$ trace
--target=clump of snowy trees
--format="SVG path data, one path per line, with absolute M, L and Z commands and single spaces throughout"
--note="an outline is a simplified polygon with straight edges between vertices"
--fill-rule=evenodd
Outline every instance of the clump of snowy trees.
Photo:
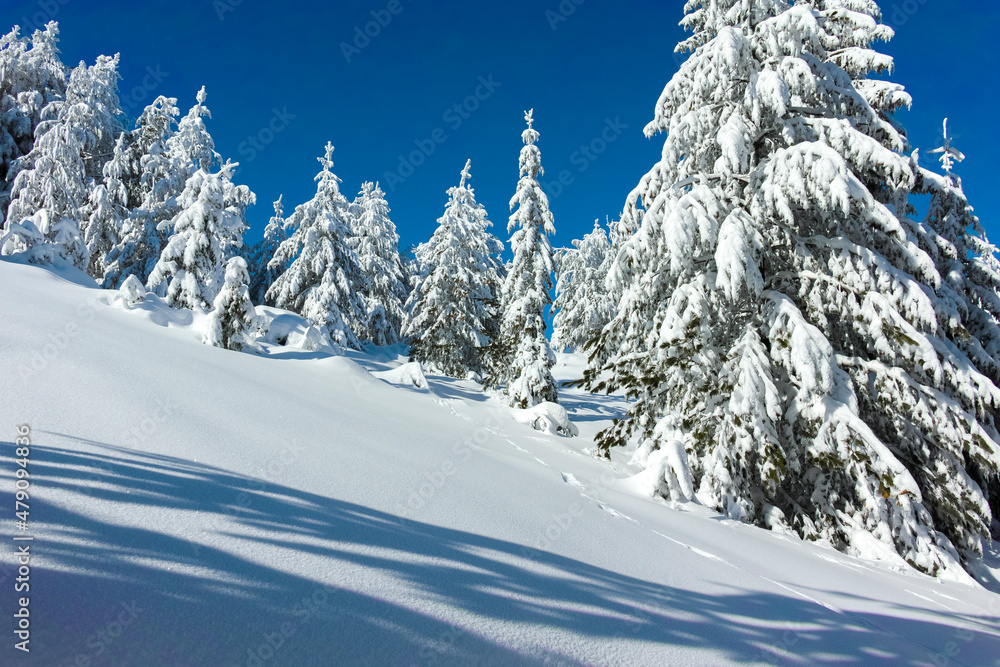
M 387 346 L 399 342 L 411 280 L 397 248 L 399 239 L 383 191 L 367 182 L 353 205 L 344 198 L 332 169 L 332 144 L 327 147 L 315 197 L 285 219 L 280 197 L 261 243 L 244 248 L 247 210 L 257 199 L 247 187 L 233 183 L 234 163 L 222 161 L 204 120 L 211 118 L 204 88 L 197 93 L 195 105 L 181 119 L 176 98 L 159 96 L 141 112 L 132 129 L 123 127 L 118 95 L 118 57 L 100 56 L 94 65 L 66 69 L 58 58 L 58 26 L 54 22 L 25 39 L 16 28 L 0 39 L 0 207 L 3 217 L 0 252 L 34 262 L 76 266 L 111 290 L 128 285 L 129 301 L 138 303 L 137 286 L 143 285 L 173 306 L 211 313 L 207 342 L 231 349 L 241 349 L 259 328 L 246 304 L 274 304 L 302 314 L 339 346 L 360 348 L 362 339 Z
M 555 222 L 538 179 L 543 173 L 533 113 L 528 111 L 508 229 L 513 260 L 505 265 L 486 210 L 475 198 L 467 162 L 431 238 L 404 261 L 384 191 L 367 181 L 349 202 L 333 169 L 333 145 L 326 145 L 313 197 L 286 216 L 281 197 L 259 243 L 245 246 L 246 212 L 257 198 L 232 180 L 235 165 L 219 156 L 206 126 L 205 89 L 183 119 L 175 98 L 160 96 L 142 111 L 133 128 L 123 128 L 117 94 L 118 56 L 68 69 L 59 62 L 55 22 L 25 38 L 15 29 L 0 39 L 0 253 L 35 262 L 76 266 L 136 307 L 151 289 L 171 306 L 207 312 L 206 343 L 236 351 L 252 345 L 262 326 L 254 302 L 296 311 L 340 349 L 408 342 L 413 358 L 436 372 L 488 383 L 509 404 L 523 409 L 558 400 L 545 315 L 554 309 L 553 345 L 589 355 L 583 386 L 593 391 L 622 391 L 631 401 L 630 412 L 598 436 L 598 454 L 628 443 L 637 445 L 634 461 L 655 471 L 659 494 L 698 500 L 731 517 L 866 556 L 896 555 L 923 572 L 961 579 L 977 560 L 1000 508 L 1000 263 L 953 170 L 963 159 L 945 130 L 941 175 L 924 166 L 892 114 L 912 101 L 901 85 L 868 74 L 892 72 L 892 59 L 871 47 L 894 36 L 873 0 L 688 0 L 682 25 L 692 33 L 676 50 L 691 54 L 663 90 L 645 134 L 665 134 L 661 158 L 628 196 L 620 217 L 556 253 L 549 244 Z M 913 195 L 929 197 L 928 213 L 918 221 Z
M 677 50 L 692 53 L 663 91 L 645 135 L 666 134 L 661 159 L 628 197 L 621 224 L 634 230 L 609 266 L 608 289 L 621 294 L 614 317 L 591 343 L 587 385 L 594 390 L 624 390 L 634 402 L 628 415 L 601 435 L 601 451 L 639 439 L 639 459 L 682 442 L 699 500 L 736 519 L 793 532 L 855 554 L 874 555 L 873 541 L 929 574 L 963 577 L 962 566 L 978 559 L 999 506 L 1000 445 L 995 421 L 1000 404 L 997 312 L 1000 275 L 995 257 L 955 178 L 925 171 L 891 114 L 911 101 L 901 86 L 866 74 L 891 70 L 893 61 L 870 46 L 893 37 L 872 1 L 691 0 L 682 25 L 693 33 Z M 930 212 L 924 221 L 913 220 L 910 194 L 931 194 Z

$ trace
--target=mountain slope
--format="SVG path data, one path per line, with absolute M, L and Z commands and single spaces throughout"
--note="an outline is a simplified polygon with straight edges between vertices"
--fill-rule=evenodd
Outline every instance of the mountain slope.
M 873 563 L 723 519 L 695 504 L 669 508 L 635 491 L 634 471 L 621 459 L 609 465 L 589 456 L 592 435 L 623 409 L 619 399 L 566 391 L 564 403 L 582 432 L 578 439 L 535 432 L 468 382 L 432 377 L 426 390 L 386 373 L 403 363 L 390 349 L 344 358 L 271 344 L 259 355 L 225 352 L 200 343 L 198 316 L 163 308 L 155 298 L 131 312 L 116 305 L 116 294 L 84 287 L 46 269 L 0 261 L 0 362 L 5 380 L 0 413 L 0 502 L 4 540 L 12 546 L 15 424 L 31 425 L 31 524 L 31 550 L 31 655 L 13 649 L 14 547 L 3 548 L 0 604 L 9 624 L 0 664 L 109 665 L 555 664 L 559 665 L 804 664 L 819 662 L 990 665 L 1000 658 L 1000 596 L 977 586 L 933 580 L 889 562 Z M 578 358 L 561 356 L 556 377 L 571 380 L 582 366 Z

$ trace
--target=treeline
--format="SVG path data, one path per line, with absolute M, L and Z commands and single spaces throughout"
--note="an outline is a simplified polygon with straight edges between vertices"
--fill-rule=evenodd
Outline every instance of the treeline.
M 557 397 L 543 311 L 551 304 L 553 254 L 547 236 L 555 232 L 548 203 L 537 181 L 541 165 L 530 111 L 509 227 L 514 260 L 509 268 L 500 259 L 505 245 L 488 231 L 492 226 L 469 183 L 470 165 L 462 172 L 460 185 L 448 191 L 448 204 L 435 234 L 405 263 L 383 190 L 368 182 L 351 201 L 344 195 L 333 167 L 333 145 L 328 143 L 320 163 L 315 196 L 286 216 L 281 198 L 259 244 L 245 245 L 246 209 L 257 201 L 248 187 L 232 182 L 236 163 L 221 158 L 204 121 L 211 117 L 204 88 L 197 93 L 196 102 L 183 117 L 175 98 L 159 96 L 142 111 L 132 127 L 124 127 L 118 94 L 118 55 L 68 69 L 58 59 L 58 25 L 54 22 L 24 38 L 16 28 L 0 40 L 0 206 L 5 219 L 0 252 L 35 263 L 66 263 L 86 272 L 107 289 L 122 289 L 132 303 L 147 289 L 173 306 L 213 313 L 207 343 L 240 350 L 260 332 L 253 305 L 270 305 L 300 313 L 337 347 L 360 349 L 364 340 L 385 346 L 408 339 L 414 356 L 432 369 L 458 377 L 474 377 L 504 391 L 512 405 L 527 407 Z

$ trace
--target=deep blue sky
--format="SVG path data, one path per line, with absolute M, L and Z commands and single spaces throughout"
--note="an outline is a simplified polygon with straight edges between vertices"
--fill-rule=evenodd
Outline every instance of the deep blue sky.
M 60 21 L 64 63 L 92 62 L 98 54 L 121 53 L 122 97 L 134 115 L 158 93 L 176 97 L 185 113 L 201 84 L 208 88 L 209 128 L 221 153 L 243 164 L 238 180 L 256 191 L 259 203 L 249 211 L 250 239 L 258 239 L 280 193 L 288 210 L 312 197 L 318 157 L 328 139 L 336 145 L 335 168 L 349 197 L 358 191 L 363 180 L 382 180 L 404 246 L 428 239 L 467 158 L 473 160 L 472 183 L 504 241 L 509 199 L 516 185 L 524 110 L 533 106 L 548 183 L 567 169 L 574 181 L 560 193 L 549 187 L 558 233 L 554 243 L 565 246 L 591 229 L 594 218 L 617 215 L 628 192 L 657 159 L 663 139 L 642 137 L 660 91 L 678 66 L 672 49 L 684 33 L 676 26 L 682 15 L 683 0 L 566 0 L 576 11 L 553 27 L 545 11 L 559 9 L 560 0 L 508 0 L 501 2 L 398 0 L 399 14 L 387 14 L 390 0 L 276 3 L 263 0 L 174 0 L 166 4 L 112 0 L 2 0 L 0 28 L 51 18 Z M 942 117 L 949 115 L 957 146 L 969 156 L 959 169 L 972 202 L 994 240 L 1000 238 L 998 188 L 997 77 L 1000 61 L 994 38 L 1000 31 L 1000 8 L 991 0 L 882 0 L 886 22 L 897 28 L 897 38 L 883 50 L 897 59 L 893 80 L 905 85 L 914 98 L 914 108 L 901 116 L 914 146 L 927 150 L 940 145 Z M 431 140 L 437 130 L 434 152 L 403 183 L 387 184 L 386 172 L 397 172 L 400 157 L 418 149 L 414 141 Z M 349 63 L 340 46 L 372 19 L 372 10 L 392 19 Z M 576 151 L 601 136 L 609 120 L 627 127 L 593 160 Z M 466 119 L 448 110 L 478 91 L 484 98 Z M 259 151 L 247 141 L 250 137 L 271 141 Z M 491 93 L 479 83 L 491 78 L 500 85 Z

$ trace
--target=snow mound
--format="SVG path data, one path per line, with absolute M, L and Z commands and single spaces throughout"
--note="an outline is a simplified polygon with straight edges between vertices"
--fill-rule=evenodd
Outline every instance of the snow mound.
M 679 439 L 666 440 L 658 449 L 652 450 L 652 441 L 647 441 L 633 456 L 632 462 L 646 466 L 644 470 L 626 481 L 626 485 L 641 495 L 652 497 L 660 496 L 669 497 L 675 502 L 689 502 L 695 499 L 693 481 L 684 445 Z
M 304 332 L 309 326 L 305 319 L 295 314 L 275 308 L 257 306 L 257 313 L 267 322 L 267 333 L 262 341 L 279 346 L 285 346 L 291 334 Z
M 135 275 L 130 275 L 124 282 L 118 290 L 119 304 L 129 311 L 145 300 L 147 290 L 138 279 Z
M 429 385 L 424 373 L 422 366 L 419 362 L 411 362 L 400 366 L 394 369 L 387 371 L 373 373 L 375 377 L 391 384 L 399 385 L 412 386 L 418 389 L 429 390 Z
M 296 330 L 290 333 L 287 338 L 287 346 L 311 352 L 329 351 L 332 355 L 336 352 L 326 335 L 318 328 L 314 326 L 309 326 L 304 331 L 300 330 Z
M 533 407 L 522 410 L 514 410 L 513 415 L 514 419 L 520 423 L 531 425 L 534 429 L 554 435 L 564 435 L 568 437 L 575 437 L 579 435 L 579 430 L 571 421 L 565 408 L 557 403 L 545 402 Z

